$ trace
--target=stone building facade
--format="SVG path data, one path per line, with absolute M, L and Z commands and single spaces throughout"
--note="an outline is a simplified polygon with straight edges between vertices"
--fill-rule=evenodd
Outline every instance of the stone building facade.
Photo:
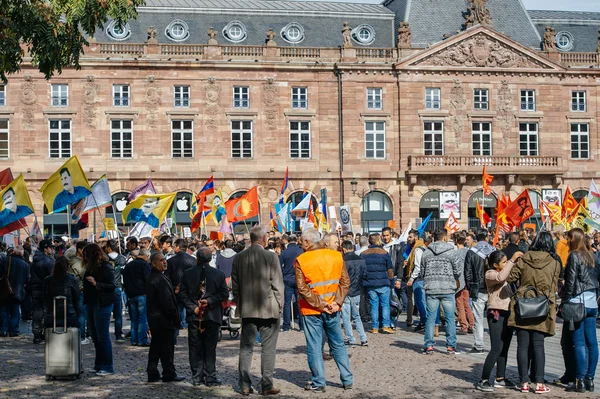
M 179 191 L 188 201 L 211 174 L 227 196 L 240 194 L 254 186 L 259 186 L 262 224 L 269 223 L 269 206 L 277 201 L 285 169 L 289 168 L 289 195 L 308 189 L 318 199 L 320 190 L 326 187 L 330 205 L 350 205 L 355 231 L 378 230 L 393 219 L 399 227 L 434 213 L 432 227 L 442 225 L 439 191 L 458 192 L 461 226 L 474 226 L 474 201 L 481 198 L 481 173 L 484 165 L 495 178 L 492 187 L 496 194 L 505 191 L 515 197 L 524 187 L 541 194 L 544 189 L 588 190 L 590 179 L 598 177 L 598 84 L 600 77 L 598 53 L 594 50 L 574 52 L 542 49 L 542 37 L 523 9 L 521 32 L 502 22 L 500 1 L 489 0 L 493 25 L 486 23 L 448 33 L 449 26 L 440 26 L 435 44 L 422 25 L 428 22 L 420 1 L 389 1 L 382 6 L 350 5 L 332 7 L 332 3 L 310 3 L 310 11 L 284 9 L 294 2 L 258 1 L 276 10 L 267 14 L 262 7 L 241 9 L 238 2 L 224 2 L 224 16 L 216 18 L 207 1 L 192 0 L 189 12 L 211 24 L 194 26 L 167 1 L 152 0 L 140 12 L 140 19 L 121 29 L 110 24 L 92 40 L 81 61 L 81 70 L 68 69 L 48 81 L 27 64 L 0 91 L 0 164 L 25 177 L 38 215 L 44 212 L 39 187 L 70 155 L 78 155 L 90 182 L 106 173 L 116 199 L 151 177 L 159 192 Z M 66 215 L 45 215 L 45 224 L 51 234 L 64 234 Z M 239 22 L 248 43 L 230 42 L 239 33 L 232 22 Z M 289 42 L 297 33 L 304 35 L 311 46 Z M 323 14 L 311 21 L 296 23 L 306 12 Z M 483 199 L 486 210 L 494 207 L 495 198 Z M 188 223 L 182 206 L 177 224 Z M 322 35 L 328 33 L 322 46 L 311 35 Z M 352 22 L 346 38 L 343 32 L 345 19 Z M 188 39 L 169 40 L 187 31 Z M 522 3 L 504 2 L 507 9 Z M 126 35 L 118 41 L 110 35 Z M 318 23 L 327 25 L 320 33 Z M 531 42 L 540 39 L 537 49 Z

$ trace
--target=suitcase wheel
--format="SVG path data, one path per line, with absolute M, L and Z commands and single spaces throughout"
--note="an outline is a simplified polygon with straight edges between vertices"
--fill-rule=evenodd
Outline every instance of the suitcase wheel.
M 233 340 L 234 339 L 238 338 L 239 334 L 239 331 L 237 330 L 231 330 L 230 332 L 230 336 Z

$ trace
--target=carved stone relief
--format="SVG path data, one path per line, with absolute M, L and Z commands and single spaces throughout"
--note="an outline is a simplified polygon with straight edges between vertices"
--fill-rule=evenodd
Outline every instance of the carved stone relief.
M 273 78 L 268 78 L 266 82 L 263 85 L 262 97 L 265 108 L 265 114 L 266 122 L 270 129 L 274 129 L 277 124 L 277 107 L 279 103 L 279 97 L 278 88 L 275 83 Z
M 550 69 L 551 67 L 526 55 L 483 33 L 479 33 L 451 47 L 445 48 L 419 61 L 414 65 L 429 66 L 451 66 L 484 67 L 519 68 L 537 68 Z
M 149 75 L 146 82 L 145 87 L 145 107 L 147 122 L 147 127 L 153 130 L 158 128 L 158 109 L 161 103 L 160 96 L 160 91 L 158 86 L 153 75 Z
M 451 90 L 450 97 L 450 108 L 449 113 L 453 131 L 455 136 L 455 142 L 457 148 L 461 146 L 466 118 L 466 102 L 465 93 L 460 80 L 456 79 L 454 81 L 454 86 Z
M 216 77 L 209 77 L 205 87 L 206 107 L 205 111 L 206 117 L 205 121 L 206 125 L 214 127 L 217 125 L 219 110 L 219 105 L 218 105 L 220 94 L 220 86 L 216 82 Z
M 95 82 L 95 78 L 93 75 L 89 75 L 84 79 L 86 80 L 83 87 L 83 101 L 84 105 L 83 114 L 84 122 L 85 126 L 91 129 L 96 129 L 97 107 L 96 108 L 97 98 L 98 86 Z
M 497 114 L 496 118 L 499 124 L 502 135 L 504 145 L 505 149 L 509 147 L 509 139 L 515 117 L 512 94 L 507 80 L 503 80 L 501 88 L 498 94 L 498 99 Z
M 35 93 L 36 85 L 30 75 L 26 75 L 24 78 L 24 82 L 21 85 L 21 91 L 20 100 L 23 105 L 22 110 L 23 114 L 22 125 L 25 130 L 34 130 L 34 112 L 35 108 L 34 105 L 36 101 L 36 95 Z

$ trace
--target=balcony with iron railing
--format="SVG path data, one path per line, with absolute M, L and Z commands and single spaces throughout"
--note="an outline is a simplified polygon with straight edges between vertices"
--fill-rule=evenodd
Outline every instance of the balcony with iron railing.
M 561 157 L 546 156 L 523 156 L 519 157 L 503 156 L 448 156 L 419 155 L 408 157 L 408 173 L 413 175 L 418 174 L 481 174 L 483 166 L 486 166 L 489 173 L 512 174 L 561 174 L 565 172 L 562 159 Z

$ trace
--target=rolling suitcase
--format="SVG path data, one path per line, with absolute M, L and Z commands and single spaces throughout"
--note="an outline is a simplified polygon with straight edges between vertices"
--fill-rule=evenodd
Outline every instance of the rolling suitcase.
M 79 377 L 82 371 L 81 366 L 81 342 L 79 328 L 67 328 L 67 300 L 65 296 L 58 296 L 54 298 L 53 305 L 54 310 L 53 329 L 45 328 L 45 374 L 47 380 L 59 377 L 67 377 L 74 380 Z M 64 323 L 62 328 L 57 329 L 56 314 L 57 301 L 62 299 L 64 303 Z

